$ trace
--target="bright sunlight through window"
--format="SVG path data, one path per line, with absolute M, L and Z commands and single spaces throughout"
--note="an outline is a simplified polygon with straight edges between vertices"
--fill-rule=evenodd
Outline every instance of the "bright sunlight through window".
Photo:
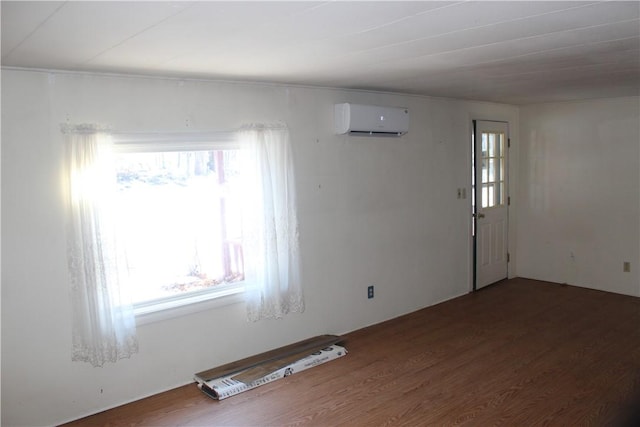
M 117 202 L 119 243 L 129 272 L 129 284 L 134 304 L 199 292 L 204 292 L 236 285 L 244 279 L 244 262 L 241 242 L 242 226 L 238 199 L 239 163 L 237 150 L 119 153 L 116 159 L 118 190 Z

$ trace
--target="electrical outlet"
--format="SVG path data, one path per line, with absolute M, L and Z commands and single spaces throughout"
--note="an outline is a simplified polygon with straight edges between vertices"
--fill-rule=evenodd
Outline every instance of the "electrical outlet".
M 369 285 L 367 289 L 367 298 L 370 299 L 374 298 L 374 287 L 373 285 Z
M 626 261 L 624 262 L 623 263 L 623 272 L 630 272 L 630 262 Z

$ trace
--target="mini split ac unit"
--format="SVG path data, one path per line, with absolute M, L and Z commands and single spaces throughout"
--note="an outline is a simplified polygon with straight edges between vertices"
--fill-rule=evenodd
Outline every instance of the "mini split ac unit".
M 335 126 L 337 134 L 345 134 L 365 136 L 401 136 L 408 132 L 409 124 L 409 112 L 407 108 L 388 107 L 343 103 L 335 105 Z

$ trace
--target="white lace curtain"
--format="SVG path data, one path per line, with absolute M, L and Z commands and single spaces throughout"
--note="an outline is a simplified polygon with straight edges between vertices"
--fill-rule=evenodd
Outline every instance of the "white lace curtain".
M 68 254 L 73 312 L 73 360 L 90 362 L 94 367 L 129 357 L 138 351 L 133 307 L 124 281 L 125 275 L 113 228 L 112 198 L 115 194 L 115 175 L 113 167 L 113 143 L 108 131 L 91 125 L 63 126 L 67 151 L 68 225 Z M 305 311 L 300 277 L 299 239 L 292 155 L 288 129 L 280 126 L 252 125 L 238 132 L 244 160 L 242 172 L 248 174 L 243 186 L 243 215 L 245 259 L 250 260 L 245 267 L 247 317 L 253 321 L 269 318 L 279 318 L 288 313 Z
M 134 315 L 126 287 L 122 285 L 122 273 L 119 268 L 118 254 L 113 228 L 113 217 L 108 210 L 113 204 L 111 198 L 115 191 L 115 174 L 112 168 L 112 142 L 109 133 L 91 125 L 63 126 L 66 145 L 68 244 L 68 254 L 73 316 L 72 357 L 73 361 L 84 361 L 96 366 L 130 356 L 138 351 Z
M 248 173 L 243 194 L 244 204 L 243 208 L 244 246 L 247 260 L 251 260 L 245 271 L 247 316 L 252 321 L 269 318 L 279 318 L 288 313 L 305 311 L 300 277 L 299 240 L 293 163 L 289 132 L 285 127 L 260 125 L 252 125 L 244 128 L 240 133 L 240 143 L 246 155 L 242 171 Z

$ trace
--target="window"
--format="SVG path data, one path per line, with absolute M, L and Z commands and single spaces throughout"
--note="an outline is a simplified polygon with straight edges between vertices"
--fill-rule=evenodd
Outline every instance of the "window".
M 285 314 L 305 310 L 300 282 L 297 214 L 291 144 L 288 128 L 281 125 L 252 124 L 231 132 L 155 134 L 123 134 L 114 138 L 116 155 L 115 170 L 118 187 L 114 202 L 120 258 L 125 267 L 125 288 L 132 296 L 136 316 L 238 293 L 235 299 L 224 299 L 223 303 L 238 301 L 241 292 L 250 321 L 281 317 Z M 187 307 L 169 314 L 192 311 Z
M 256 321 L 305 310 L 301 285 L 295 183 L 290 139 L 287 126 L 258 124 L 248 125 L 236 132 L 217 132 L 213 134 L 123 134 L 117 139 L 103 127 L 94 124 L 66 125 L 60 126 L 65 138 L 65 172 L 68 263 L 73 313 L 72 318 L 73 359 L 101 366 L 137 352 L 136 316 L 231 294 L 242 291 L 248 320 Z M 132 311 L 130 294 L 134 294 L 135 307 Z
M 128 272 L 127 283 L 133 302 L 137 306 L 169 299 L 183 299 L 187 296 L 210 295 L 216 291 L 241 290 L 244 278 L 244 254 L 241 241 L 242 227 L 238 188 L 241 171 L 238 149 L 224 149 L 181 151 L 150 151 L 144 152 L 121 152 L 116 155 L 117 193 L 115 201 L 119 247 Z
M 482 132 L 481 149 L 481 160 L 482 162 L 480 188 L 481 186 L 481 204 L 482 208 L 488 208 L 504 204 L 505 185 L 504 168 L 504 148 L 505 134 L 497 132 Z

